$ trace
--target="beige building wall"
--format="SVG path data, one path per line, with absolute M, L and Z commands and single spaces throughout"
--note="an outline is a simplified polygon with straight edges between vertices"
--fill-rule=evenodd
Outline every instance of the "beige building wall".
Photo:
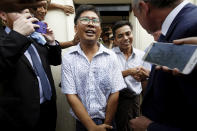
M 130 13 L 130 15 L 129 19 L 133 26 L 133 33 L 134 37 L 133 35 L 134 40 L 133 45 L 134 47 L 141 50 L 145 50 L 154 40 L 152 36 L 145 31 L 147 30 L 144 30 L 137 19 L 133 14 L 134 13 Z
M 69 108 L 70 108 L 67 102 L 66 97 L 65 95 L 61 93 L 61 89 L 59 86 L 60 81 L 61 77 L 61 66 L 52 66 L 52 71 L 55 83 L 57 96 L 57 126 L 56 131 L 75 131 L 75 121 L 69 112 Z M 60 41 L 60 42 L 72 40 L 74 36 L 74 15 L 66 16 L 66 14 L 61 10 L 55 9 L 57 10 L 52 10 L 48 11 L 47 15 L 45 19 L 45 20 L 48 24 L 53 30 L 55 35 L 56 40 Z M 73 6 L 73 1 L 71 0 L 52 0 L 52 3 L 56 3 L 64 5 L 69 5 Z M 66 51 L 68 49 L 63 49 L 65 50 L 62 50 L 62 56 Z

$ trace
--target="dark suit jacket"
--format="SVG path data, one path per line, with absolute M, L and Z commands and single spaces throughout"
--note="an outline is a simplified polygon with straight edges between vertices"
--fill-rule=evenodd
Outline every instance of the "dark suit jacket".
M 174 76 L 170 73 L 165 72 L 161 70 L 155 70 L 154 65 L 151 71 L 150 77 L 147 88 L 142 105 L 142 114 L 155 122 L 148 127 L 148 131 L 176 131 L 185 130 L 189 131 L 191 127 L 195 129 L 192 130 L 197 130 L 196 124 L 196 120 L 191 119 L 196 118 L 197 114 L 197 70 L 193 70 L 191 74 L 185 75 Z M 194 36 L 197 36 L 197 16 L 196 18 L 197 11 L 197 7 L 191 4 L 187 4 L 179 13 L 176 17 L 169 29 L 166 35 L 165 39 L 159 39 L 159 41 L 166 42 L 171 42 L 176 39 Z
M 36 75 L 33 70 L 31 65 L 26 57 L 24 53 L 32 42 L 26 37 L 21 35 L 15 31 L 11 31 L 9 35 L 5 33 L 4 29 L 2 27 L 0 30 L 0 126 L 0 130 L 6 127 L 6 130 L 11 129 L 20 129 L 25 128 L 29 130 L 34 128 L 38 121 L 40 114 L 40 103 L 39 88 L 39 84 Z M 51 72 L 50 65 L 57 65 L 61 64 L 61 50 L 59 45 L 55 46 L 42 45 L 34 43 L 34 47 L 35 46 L 39 54 L 46 73 L 50 82 L 52 90 L 52 97 L 51 102 L 54 103 L 52 108 L 50 109 L 54 109 L 54 114 L 48 114 L 54 116 L 53 120 L 56 120 L 56 96 L 54 83 Z

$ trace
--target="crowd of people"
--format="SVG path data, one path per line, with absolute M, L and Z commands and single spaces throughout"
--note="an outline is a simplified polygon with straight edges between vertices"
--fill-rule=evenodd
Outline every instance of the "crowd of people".
M 196 95 L 197 87 L 195 80 L 197 76 L 197 65 L 190 74 L 186 75 L 182 74 L 176 69 L 171 70 L 166 67 L 158 66 L 143 61 L 144 51 L 137 49 L 133 47 L 133 27 L 129 21 L 118 21 L 111 26 L 102 28 L 100 13 L 94 5 L 81 5 L 75 10 L 74 26 L 76 33 L 72 41 L 60 42 L 56 40 L 52 29 L 43 21 L 48 9 L 60 9 L 64 11 L 66 15 L 73 14 L 75 9 L 71 6 L 55 4 L 48 0 L 0 0 L 0 16 L 3 26 L 0 27 L 0 130 L 5 131 L 17 130 L 24 131 L 56 131 L 56 125 L 57 114 L 56 103 L 56 91 L 50 65 L 62 65 L 61 72 L 61 89 L 67 100 L 71 108 L 70 113 L 76 120 L 76 131 L 136 131 L 140 130 L 145 131 L 182 131 L 195 130 L 196 128 L 194 119 L 197 115 L 196 111 L 197 109 Z M 132 8 L 135 16 L 146 31 L 154 36 L 154 41 L 165 42 L 170 42 L 176 44 L 193 44 L 197 45 L 197 18 L 194 13 L 197 13 L 197 6 L 190 3 L 185 0 L 132 0 Z M 61 49 L 72 47 L 62 57 L 61 55 Z M 47 28 L 43 28 L 41 32 L 36 29 L 41 29 L 41 25 L 36 24 L 38 21 L 47 26 Z

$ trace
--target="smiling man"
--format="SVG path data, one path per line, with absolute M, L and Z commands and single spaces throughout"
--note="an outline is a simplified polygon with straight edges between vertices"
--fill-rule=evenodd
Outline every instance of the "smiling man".
M 139 110 L 140 104 L 140 95 L 142 91 L 142 85 L 146 85 L 147 79 L 146 79 L 149 75 L 149 70 L 151 69 L 151 65 L 150 64 L 143 61 L 142 58 L 143 57 L 145 53 L 142 51 L 135 48 L 133 48 L 133 35 L 132 30 L 133 32 L 133 27 L 130 23 L 129 21 L 119 21 L 114 24 L 113 29 L 114 40 L 118 45 L 118 47 L 113 48 L 113 50 L 116 54 L 118 58 L 120 64 L 120 68 L 126 84 L 127 86 L 128 87 L 120 91 L 118 109 L 117 107 L 116 118 L 117 130 L 120 131 L 132 131 L 131 126 L 130 128 L 129 120 L 138 116 L 139 116 L 140 108 Z
M 124 89 L 125 85 L 120 69 L 118 68 L 118 64 L 116 56 L 113 52 L 106 48 L 101 44 L 97 42 L 100 36 L 101 32 L 101 25 L 99 17 L 99 13 L 94 6 L 90 5 L 82 5 L 76 10 L 75 23 L 75 30 L 77 31 L 80 42 L 77 46 L 75 46 L 66 53 L 63 58 L 62 69 L 62 91 L 66 96 L 69 103 L 72 109 L 71 114 L 77 119 L 76 124 L 76 131 L 105 131 L 112 128 L 112 120 L 117 108 L 119 94 L 119 90 Z M 116 127 L 113 125 L 113 131 Z

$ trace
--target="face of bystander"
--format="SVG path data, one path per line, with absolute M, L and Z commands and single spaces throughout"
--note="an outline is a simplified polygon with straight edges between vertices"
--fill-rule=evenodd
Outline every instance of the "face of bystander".
M 114 34 L 116 34 L 114 38 L 115 43 L 118 43 L 116 44 L 120 47 L 119 48 L 124 50 L 128 49 L 132 47 L 133 37 L 132 31 L 130 27 L 131 26 L 125 25 L 119 28 L 115 31 L 116 33 Z
M 17 12 L 13 13 L 9 13 L 3 12 L 1 10 L 0 15 L 1 19 L 4 21 L 5 25 L 12 29 L 13 27 L 13 25 L 14 21 L 15 21 L 20 17 L 26 13 L 29 13 L 29 9 L 24 9 L 23 11 L 19 12 L 15 13 Z
M 81 14 L 78 20 L 76 26 L 75 24 L 75 29 L 78 34 L 78 35 L 80 39 L 80 41 L 90 41 L 94 41 L 94 43 L 98 40 L 101 34 L 101 28 L 99 16 L 94 12 L 92 11 L 86 11 L 82 13 Z M 88 43 L 90 43 L 88 42 L 86 42 Z M 93 42 L 90 42 L 91 43 Z
M 46 15 L 48 6 L 47 4 L 36 8 L 31 8 L 30 10 L 31 12 L 34 16 L 36 18 L 40 21 L 43 21 Z M 49 2 L 47 0 L 45 1 Z

